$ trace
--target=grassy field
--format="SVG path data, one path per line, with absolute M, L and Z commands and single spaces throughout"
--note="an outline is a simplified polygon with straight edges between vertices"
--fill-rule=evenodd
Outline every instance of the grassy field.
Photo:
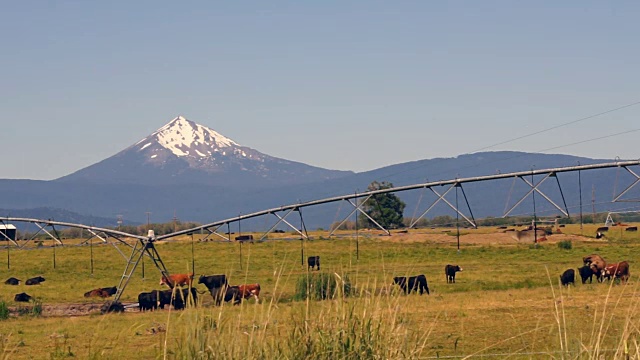
M 193 250 L 196 274 L 228 274 L 231 284 L 260 282 L 262 289 L 260 305 L 251 300 L 237 306 L 212 307 L 210 295 L 202 295 L 198 308 L 176 311 L 76 316 L 20 316 L 0 321 L 1 358 L 145 358 L 217 359 L 260 358 L 435 358 L 439 357 L 532 358 L 638 358 L 638 297 L 640 293 L 633 266 L 640 260 L 638 235 L 613 228 L 604 240 L 594 240 L 595 226 L 569 226 L 536 247 L 531 242 L 517 242 L 497 228 L 463 229 L 458 252 L 456 235 L 443 229 L 420 229 L 385 237 L 376 232 L 360 231 L 358 241 L 348 233 L 328 240 L 323 232 L 310 233 L 313 240 L 302 242 L 289 233 L 292 240 L 271 240 L 260 243 L 199 242 L 196 235 Z M 65 308 L 75 304 L 100 303 L 104 300 L 86 299 L 81 294 L 93 288 L 117 285 L 126 261 L 111 245 L 93 246 L 94 274 L 90 273 L 90 248 L 69 246 L 55 248 L 56 269 L 53 268 L 53 248 L 10 252 L 11 269 L 1 263 L 0 280 L 13 276 L 22 280 L 42 274 L 47 280 L 39 286 L 0 286 L 0 299 L 14 308 L 13 295 L 23 291 L 38 298 L 44 306 Z M 354 296 L 323 301 L 293 301 L 297 281 L 308 274 L 301 262 L 301 249 L 305 256 L 321 255 L 322 272 L 352 281 Z M 559 276 L 565 269 L 581 267 L 582 256 L 597 252 L 610 262 L 626 260 L 631 264 L 631 280 L 628 284 L 596 283 L 564 288 L 558 285 Z M 189 272 L 192 265 L 192 244 L 190 236 L 156 246 L 170 272 Z M 144 279 L 139 267 L 121 299 L 125 303 L 136 302 L 138 292 L 159 289 L 159 272 L 146 260 Z M 404 295 L 391 285 L 392 276 L 426 274 L 432 295 Z M 457 284 L 446 284 L 444 265 L 457 264 L 465 269 L 456 277 Z M 560 249 L 558 241 L 571 241 L 572 249 Z M 1 250 L 0 259 L 6 259 L 6 250 Z M 118 246 L 128 256 L 126 246 Z

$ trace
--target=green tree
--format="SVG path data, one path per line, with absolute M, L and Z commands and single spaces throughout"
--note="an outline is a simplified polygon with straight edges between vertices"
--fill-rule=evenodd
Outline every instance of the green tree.
M 403 227 L 403 214 L 406 204 L 398 198 L 395 194 L 389 193 L 383 193 L 374 195 L 365 202 L 362 206 L 363 211 L 383 227 L 387 229 Z M 382 181 L 381 183 L 374 181 L 368 187 L 368 191 L 373 191 L 393 188 L 393 183 Z M 371 227 L 375 226 L 364 214 L 360 214 L 360 223 L 367 227 Z

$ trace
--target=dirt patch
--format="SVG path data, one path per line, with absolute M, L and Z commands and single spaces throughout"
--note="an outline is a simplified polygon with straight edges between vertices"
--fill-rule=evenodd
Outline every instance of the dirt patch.
M 84 316 L 94 314 L 100 314 L 102 303 L 92 303 L 88 304 L 43 304 L 42 309 L 41 316 L 46 317 L 59 317 Z M 10 307 L 9 310 L 11 315 L 16 316 L 22 313 L 30 312 L 33 307 L 31 304 L 27 306 L 15 307 Z M 131 306 L 132 304 L 125 304 L 125 312 L 137 311 L 137 307 L 131 307 L 127 308 L 127 306 Z

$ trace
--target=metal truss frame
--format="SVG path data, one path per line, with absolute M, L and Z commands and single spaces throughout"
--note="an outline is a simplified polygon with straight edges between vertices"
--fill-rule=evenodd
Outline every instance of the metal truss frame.
M 226 219 L 165 235 L 159 236 L 158 240 L 169 238 L 225 224 L 266 215 L 286 212 L 283 217 L 278 216 L 277 224 L 273 226 L 259 238 L 264 240 L 267 234 L 272 231 L 294 210 L 330 203 L 346 201 L 355 208 L 341 221 L 340 226 L 356 212 L 364 213 L 361 207 L 370 197 L 379 194 L 400 192 L 424 188 L 429 188 L 438 198 L 435 202 L 444 202 L 473 226 L 476 226 L 468 199 L 464 191 L 463 184 L 492 180 L 516 178 L 520 178 L 532 188 L 524 198 L 529 194 L 534 191 L 540 194 L 564 214 L 568 214 L 564 197 L 557 174 L 561 173 L 618 167 L 622 167 L 636 176 L 637 180 L 613 200 L 618 199 L 640 181 L 640 176 L 638 176 L 627 167 L 640 165 L 640 160 L 617 162 L 573 166 L 517 172 L 483 176 L 464 178 L 410 185 L 377 190 L 361 193 L 356 193 L 278 207 Z M 528 181 L 525 177 L 537 176 L 544 175 L 543 181 L 555 176 L 563 199 L 565 211 L 538 188 L 542 181 L 535 183 Z M 460 209 L 444 197 L 456 186 L 461 188 L 470 216 L 464 215 Z M 434 187 L 451 185 L 441 194 L 433 189 Z M 390 234 L 389 230 L 376 223 L 377 227 Z M 353 203 L 361 198 L 365 199 L 359 204 Z M 504 216 L 508 215 L 514 209 L 509 209 Z M 420 216 L 424 217 L 428 211 Z M 299 230 L 289 224 L 288 225 L 297 230 Z M 522 203 L 522 199 L 517 203 Z M 432 204 L 431 209 L 436 204 Z
M 477 229 L 477 225 L 467 197 L 463 187 L 461 183 L 454 183 L 443 193 L 441 194 L 434 190 L 433 187 L 425 187 L 432 191 L 437 197 L 437 198 L 429 207 L 410 223 L 409 228 L 413 228 L 421 219 L 441 201 L 448 205 L 452 209 L 472 226 Z M 461 212 L 456 205 L 451 204 L 445 197 L 451 190 L 458 187 L 461 189 L 464 198 L 471 217 L 471 219 Z
M 636 178 L 632 184 L 631 184 L 617 195 L 615 196 L 614 197 L 613 202 L 636 202 L 640 201 L 638 199 L 630 200 L 621 199 L 621 197 L 634 187 L 639 181 L 640 183 L 640 176 L 628 168 L 628 166 L 621 165 L 622 169 L 623 168 Z
M 0 218 L 0 222 L 25 222 L 35 224 L 40 230 L 30 239 L 21 246 L 15 241 L 10 241 L 21 249 L 40 232 L 44 232 L 53 238 L 59 245 L 64 245 L 57 233 L 55 226 L 78 228 L 88 230 L 93 236 L 82 243 L 84 244 L 89 241 L 95 236 L 104 242 L 109 243 L 107 239 L 109 236 L 132 249 L 132 253 L 128 257 L 118 248 L 114 242 L 110 242 L 127 261 L 125 269 L 117 287 L 117 291 L 112 301 L 114 303 L 118 302 L 132 275 L 143 256 L 147 256 L 151 258 L 156 268 L 161 272 L 163 276 L 168 277 L 169 273 L 154 245 L 155 240 L 155 236 L 151 233 L 146 237 L 110 229 L 96 227 L 79 224 L 47 220 L 28 218 L 16 218 L 8 217 L 4 218 Z M 131 238 L 136 240 L 135 245 L 130 244 L 123 238 Z M 44 227 L 50 226 L 55 236 Z
M 556 173 L 551 172 L 546 174 L 541 180 L 534 184 L 532 179 L 532 181 L 527 180 L 524 176 L 520 175 L 516 176 L 514 179 L 519 178 L 526 184 L 530 187 L 530 190 L 524 195 L 508 210 L 504 213 L 502 217 L 506 217 L 518 206 L 530 195 L 535 191 L 539 194 L 564 215 L 569 217 L 569 213 L 563 191 Z M 564 205 L 564 209 L 558 205 L 547 195 L 540 190 L 539 186 L 551 177 L 555 177 Z

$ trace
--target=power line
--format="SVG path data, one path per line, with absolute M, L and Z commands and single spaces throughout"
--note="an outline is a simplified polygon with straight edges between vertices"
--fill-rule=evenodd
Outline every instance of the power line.
M 616 133 L 602 136 L 572 143 L 553 147 L 539 150 L 532 152 L 535 153 L 541 153 L 561 148 L 585 143 L 603 139 L 617 136 L 624 135 L 640 131 L 640 129 L 634 129 Z M 510 160 L 522 157 L 529 155 L 529 152 L 524 154 L 514 155 L 514 156 L 502 158 L 497 160 L 493 162 L 501 161 Z M 464 169 L 468 169 L 480 166 L 478 163 L 477 165 L 473 165 L 465 167 Z M 438 175 L 442 173 L 437 173 L 433 175 Z
M 607 114 L 638 105 L 640 104 L 640 101 L 628 104 L 585 117 L 548 128 L 504 141 L 487 146 L 468 152 L 459 155 L 469 155 L 480 151 L 485 150 L 501 145 L 536 135 L 563 127 L 581 122 L 586 120 L 591 119 Z M 571 144 L 565 145 L 543 150 L 536 152 L 548 151 L 559 148 L 578 144 L 590 141 L 598 140 L 604 138 L 616 136 L 633 132 L 640 131 L 640 129 L 636 129 L 630 131 L 614 134 Z M 423 167 L 423 164 L 403 170 L 395 172 L 384 176 L 380 179 L 386 179 L 390 177 L 415 170 Z M 500 161 L 511 159 L 510 157 L 505 159 L 501 159 Z M 440 174 L 431 174 L 432 177 Z M 513 158 L 522 156 L 524 155 L 514 156 Z M 465 168 L 470 168 L 474 166 L 470 166 Z
M 557 149 L 560 148 L 567 147 L 580 144 L 589 142 L 603 139 L 621 135 L 629 134 L 635 132 L 640 131 L 640 129 L 632 129 L 634 130 L 630 130 L 603 136 L 598 137 L 590 139 L 580 141 L 564 145 L 558 146 L 537 151 L 538 152 L 544 152 Z
M 505 141 L 492 145 L 481 148 L 471 152 L 472 153 L 477 152 L 488 149 L 522 139 L 543 133 L 553 130 L 580 122 L 600 116 L 620 110 L 640 104 L 640 101 L 633 103 L 622 106 L 592 115 L 582 118 L 565 123 L 545 129 L 525 135 L 518 137 Z

